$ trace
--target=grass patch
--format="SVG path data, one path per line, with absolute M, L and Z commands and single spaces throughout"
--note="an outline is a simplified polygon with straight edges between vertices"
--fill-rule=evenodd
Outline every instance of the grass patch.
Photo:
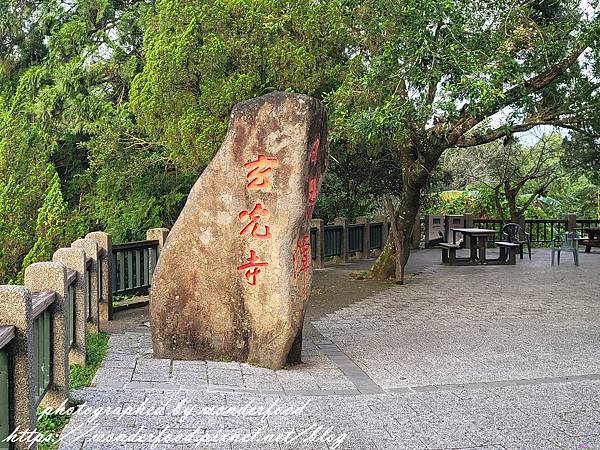
M 101 365 L 107 350 L 109 334 L 102 332 L 94 334 L 87 335 L 86 367 L 71 363 L 69 370 L 69 379 L 70 389 L 74 389 L 89 386 L 96 372 Z M 44 436 L 38 443 L 37 448 L 41 450 L 54 450 L 58 448 L 59 444 L 59 437 L 63 429 L 69 421 L 70 415 L 57 413 L 40 415 L 42 408 L 38 408 L 37 414 L 38 418 L 37 423 L 37 431 Z M 67 407 L 75 406 L 80 403 L 71 401 Z
M 120 295 L 116 296 L 113 296 L 113 300 L 112 304 L 113 308 L 118 307 L 124 304 L 128 301 L 135 297 L 135 295 Z
M 70 419 L 70 415 L 57 413 L 40 415 L 44 408 L 38 408 L 37 413 L 37 422 L 36 429 L 41 436 L 36 448 L 40 450 L 54 450 L 58 448 L 59 444 L 59 438 L 62 431 Z M 78 402 L 70 402 L 66 407 L 66 409 L 81 404 Z
M 356 280 L 364 280 L 369 279 L 369 272 L 367 271 L 361 271 L 359 272 L 352 272 L 348 275 L 352 278 Z
M 215 357 L 210 359 L 211 361 L 220 362 L 233 362 L 233 360 L 231 357 L 224 355 L 218 355 L 220 356 L 215 356 Z
M 60 433 L 69 420 L 69 416 L 56 414 L 40 416 L 41 409 L 38 407 L 37 416 L 38 414 L 37 427 L 37 431 L 44 436 L 37 445 L 37 448 L 41 450 L 50 450 L 58 448 Z
M 315 287 L 314 286 L 311 290 L 311 293 L 314 295 L 321 295 L 325 294 L 326 290 L 325 288 Z
M 109 334 L 102 332 L 88 335 L 87 342 L 86 365 L 82 366 L 71 363 L 69 370 L 70 388 L 75 389 L 90 385 L 96 372 L 101 365 L 107 350 Z

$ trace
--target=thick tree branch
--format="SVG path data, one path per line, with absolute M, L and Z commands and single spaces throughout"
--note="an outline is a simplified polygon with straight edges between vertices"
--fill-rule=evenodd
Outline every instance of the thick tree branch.
M 431 106 L 434 102 L 439 82 L 439 77 L 435 77 L 428 85 L 427 92 L 425 102 L 427 106 Z M 434 34 L 433 39 L 434 48 L 432 50 L 432 60 L 430 68 L 430 72 L 434 73 L 433 72 L 436 67 L 437 61 L 436 55 L 436 50 L 435 46 L 437 45 L 442 24 L 441 22 L 437 24 Z
M 499 99 L 488 108 L 481 108 L 477 105 L 468 104 L 463 107 L 459 116 L 455 123 L 450 126 L 450 132 L 446 138 L 450 146 L 454 146 L 466 133 L 486 118 L 495 114 L 505 108 L 513 104 L 518 100 L 526 96 L 539 91 L 547 87 L 571 66 L 589 46 L 582 44 L 575 47 L 568 56 L 538 75 L 525 81 L 521 84 L 513 87 L 501 95 Z M 529 126 L 522 123 L 522 131 L 526 131 L 536 125 Z M 496 139 L 505 135 L 501 133 Z M 480 143 L 492 142 L 488 140 Z
M 549 177 L 547 182 L 543 183 L 529 198 L 520 209 L 518 213 L 519 215 L 523 215 L 527 209 L 533 202 L 537 196 L 542 194 L 549 186 L 560 177 L 556 176 L 554 177 Z
M 493 129 L 483 134 L 475 134 L 468 136 L 462 136 L 455 142 L 455 147 L 463 148 L 481 145 L 492 142 L 496 140 L 511 134 L 528 131 L 537 126 L 545 125 L 571 129 L 577 128 L 577 124 L 581 121 L 576 118 L 567 118 L 563 119 L 551 118 L 542 118 L 540 119 L 532 119 L 521 124 L 509 125 Z

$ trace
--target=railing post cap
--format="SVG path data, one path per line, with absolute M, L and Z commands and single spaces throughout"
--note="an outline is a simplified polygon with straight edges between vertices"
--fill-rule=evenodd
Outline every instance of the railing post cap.
M 58 261 L 53 261 L 51 262 L 47 261 L 45 262 L 39 262 L 33 263 L 28 266 L 25 271 L 25 279 L 31 276 L 39 276 L 38 273 L 46 273 L 58 271 L 66 273 L 66 266 L 62 262 Z
M 19 285 L 0 285 L 0 294 L 12 294 L 17 295 L 28 296 L 30 295 L 30 291 L 25 286 Z
M 93 240 L 89 239 L 77 239 L 71 244 L 71 248 L 82 249 L 85 253 L 87 257 L 91 257 L 93 259 L 97 258 L 98 247 L 99 247 L 97 242 Z
M 110 235 L 103 231 L 93 231 L 95 232 L 90 232 L 86 234 L 85 238 L 100 237 L 109 237 Z
M 60 248 L 54 252 L 53 257 L 53 262 L 62 262 L 71 268 L 69 264 L 85 264 L 86 255 L 84 250 L 80 248 Z
M 86 234 L 85 239 L 93 240 L 98 243 L 99 247 L 107 249 L 105 248 L 109 247 L 112 243 L 111 235 L 101 231 L 89 232 L 91 233 Z

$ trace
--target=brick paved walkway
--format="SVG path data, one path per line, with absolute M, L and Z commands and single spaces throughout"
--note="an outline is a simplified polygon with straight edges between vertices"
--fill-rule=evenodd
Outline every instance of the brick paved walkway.
M 438 265 L 439 251 L 419 251 L 418 259 L 432 264 L 406 286 L 394 286 L 324 316 L 308 314 L 313 319 L 306 324 L 303 365 L 277 372 L 236 363 L 153 360 L 148 329 L 142 326 L 111 336 L 106 362 L 95 378 L 95 386 L 74 393 L 90 407 L 130 408 L 134 414 L 117 417 L 102 415 L 88 422 L 84 415 L 73 418 L 63 433 L 62 448 L 108 449 L 117 448 L 150 448 L 149 440 L 136 444 L 135 432 L 172 432 L 181 436 L 195 433 L 207 437 L 219 431 L 230 439 L 233 433 L 256 433 L 254 444 L 226 443 L 198 444 L 199 449 L 388 449 L 451 448 L 564 449 L 600 448 L 600 254 L 582 255 L 580 268 L 566 257 L 561 267 L 550 267 L 548 251 L 536 250 L 533 262 L 520 261 L 513 267 L 450 267 Z M 262 419 L 261 412 L 220 411 L 215 417 L 208 408 L 243 406 L 252 401 L 251 406 L 300 408 L 298 415 L 273 414 Z M 259 441 L 267 433 L 289 433 L 287 442 L 269 444 Z M 100 443 L 107 432 L 111 436 L 128 435 L 129 444 Z M 173 439 L 153 448 L 194 448 Z M 158 417 L 139 406 L 163 407 Z M 180 406 L 192 407 L 187 417 Z

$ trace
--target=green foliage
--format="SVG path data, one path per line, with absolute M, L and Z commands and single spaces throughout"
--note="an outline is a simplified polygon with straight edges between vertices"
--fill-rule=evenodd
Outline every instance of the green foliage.
M 471 185 L 477 188 L 476 195 L 463 195 L 461 200 L 464 208 L 483 217 L 491 217 L 509 219 L 515 222 L 520 215 L 535 218 L 545 218 L 547 213 L 558 209 L 548 201 L 542 201 L 554 187 L 569 176 L 562 163 L 563 145 L 561 136 L 557 134 L 544 135 L 535 145 L 526 146 L 507 138 L 504 143 L 496 142 L 468 149 L 452 149 L 445 153 L 439 170 L 445 173 L 450 183 L 459 188 Z M 450 199 L 456 208 L 461 208 L 459 199 Z
M 100 368 L 107 350 L 109 335 L 103 332 L 87 335 L 86 365 L 82 366 L 73 364 L 69 366 L 69 379 L 70 389 L 76 389 L 90 385 L 96 372 Z M 38 409 L 38 418 L 36 428 L 39 433 L 43 436 L 42 441 L 38 444 L 38 448 L 44 450 L 53 450 L 59 447 L 59 437 L 62 430 L 68 422 L 71 416 L 67 414 L 60 414 L 60 412 L 49 414 L 40 414 L 41 410 Z M 70 402 L 66 407 L 76 406 L 78 402 Z
M 60 442 L 59 439 L 61 431 L 65 427 L 69 420 L 70 416 L 65 414 L 56 413 L 52 414 L 46 414 L 40 415 L 41 410 L 38 408 L 38 417 L 36 427 L 37 432 L 39 433 L 41 439 L 37 446 L 38 449 L 43 450 L 53 450 L 58 448 Z
M 57 247 L 61 241 L 66 215 L 66 204 L 63 199 L 60 182 L 58 174 L 54 173 L 46 192 L 42 201 L 42 205 L 38 211 L 35 229 L 35 242 L 33 246 L 24 258 L 21 272 L 19 278 L 23 278 L 26 267 L 34 262 L 51 260 L 53 249 Z M 49 170 L 53 170 L 53 166 L 49 166 Z
M 166 157 L 185 173 L 197 173 L 205 166 L 219 146 L 226 130 L 231 109 L 237 102 L 276 90 L 291 90 L 320 97 L 340 83 L 346 53 L 345 18 L 339 14 L 340 1 L 324 2 L 283 2 L 272 0 L 157 0 L 156 15 L 149 23 L 144 42 L 145 58 L 144 70 L 134 79 L 131 95 L 132 108 L 150 137 L 165 147 Z
M 15 279 L 18 275 L 18 270 L 25 255 L 29 249 L 29 236 L 28 232 L 29 223 L 29 219 L 24 210 L 24 198 L 27 190 L 22 186 L 18 185 L 12 176 L 7 182 L 0 184 L 0 278 L 4 283 L 8 283 Z
M 90 385 L 94 376 L 101 365 L 107 350 L 109 335 L 100 331 L 99 333 L 93 334 L 87 336 L 87 345 L 86 362 L 85 366 L 71 364 L 69 369 L 70 389 L 76 389 Z
M 448 0 L 287 2 L 276 0 L 82 0 L 68 5 L 54 0 L 5 0 L 0 3 L 0 282 L 17 282 L 25 263 L 47 258 L 56 246 L 99 228 L 112 233 L 115 242 L 142 238 L 146 227 L 171 226 L 185 202 L 187 193 L 218 147 L 225 132 L 231 107 L 237 102 L 275 90 L 292 90 L 324 99 L 329 109 L 333 162 L 317 208 L 325 217 L 372 213 L 382 192 L 397 195 L 409 221 L 443 151 L 454 146 L 473 146 L 542 123 L 568 126 L 597 138 L 599 61 L 597 0 L 584 10 L 578 2 L 533 2 Z M 591 182 L 596 182 L 592 153 L 587 152 L 585 168 Z M 579 48 L 589 48 L 575 64 L 559 65 Z M 530 83 L 532 77 L 542 74 L 549 83 Z M 585 189 L 567 193 L 576 199 Z
M 577 133 L 572 133 L 569 137 L 565 139 L 565 153 L 562 161 L 565 166 L 572 172 L 579 175 L 584 175 L 592 182 L 596 184 L 600 184 L 600 141 L 597 137 L 599 132 L 587 134 Z

